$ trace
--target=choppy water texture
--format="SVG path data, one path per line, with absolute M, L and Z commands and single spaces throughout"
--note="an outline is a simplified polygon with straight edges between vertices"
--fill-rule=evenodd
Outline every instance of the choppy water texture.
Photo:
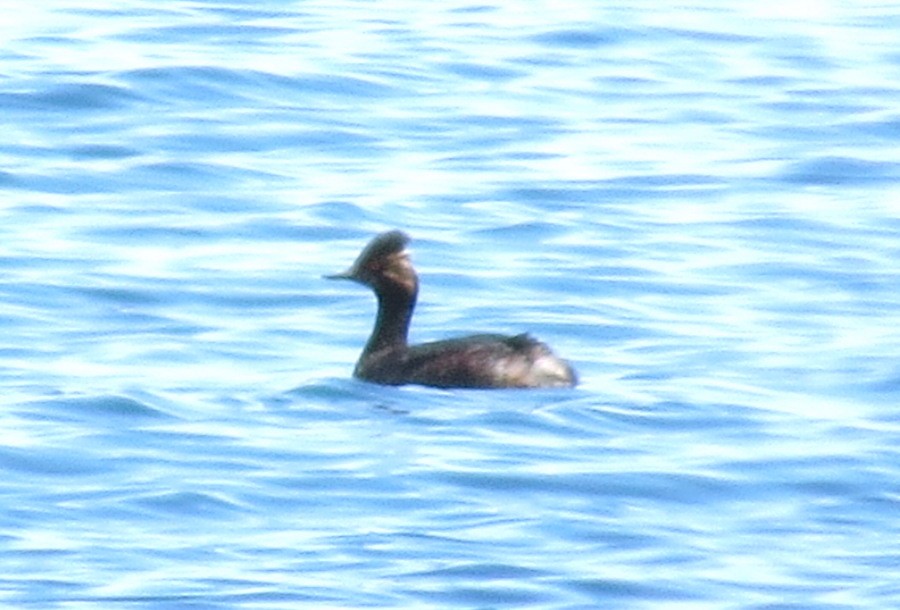
M 0 388 L 0 603 L 27 608 L 198 608 L 397 607 L 526 608 L 885 608 L 900 605 L 900 416 L 900 292 L 900 60 L 897 3 L 650 3 L 603 9 L 604 3 L 131 2 L 30 2 L 4 13 L 0 54 L 0 326 Z M 320 280 L 349 264 L 371 235 L 390 227 L 410 232 L 423 285 L 412 335 L 419 341 L 466 332 L 533 332 L 575 363 L 584 382 L 576 391 L 448 391 L 370 386 L 349 378 L 372 321 L 373 298 L 360 287 Z

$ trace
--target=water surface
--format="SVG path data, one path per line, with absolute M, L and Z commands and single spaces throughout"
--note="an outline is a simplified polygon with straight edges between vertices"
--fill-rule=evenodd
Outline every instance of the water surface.
M 1 51 L 0 236 L 0 430 L 0 601 L 19 608 L 527 607 L 532 608 L 886 608 L 900 602 L 898 399 L 900 193 L 897 8 L 888 2 L 752 7 L 700 1 L 668 9 L 643 1 L 624 7 L 446 3 L 438 7 L 410 3 L 132 2 L 122 4 L 51 2 L 18 7 L 0 27 L 7 43 Z M 410 232 L 422 286 L 412 337 L 425 341 L 464 332 L 532 332 L 574 362 L 583 381 L 575 391 L 460 391 L 379 387 L 353 381 L 349 373 L 373 322 L 374 300 L 363 288 L 320 279 L 347 266 L 372 235 L 391 227 Z

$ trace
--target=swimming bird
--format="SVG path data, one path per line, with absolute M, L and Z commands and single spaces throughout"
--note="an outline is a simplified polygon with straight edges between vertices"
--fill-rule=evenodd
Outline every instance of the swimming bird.
M 354 376 L 365 381 L 388 385 L 416 384 L 441 388 L 521 388 L 574 387 L 577 382 L 576 373 L 570 364 L 553 353 L 548 346 L 528 335 L 479 334 L 414 345 L 408 344 L 408 332 L 418 294 L 418 278 L 406 247 L 411 239 L 403 231 L 394 230 L 380 234 L 372 239 L 348 270 L 325 278 L 353 280 L 374 290 L 378 305 L 375 326 L 354 369 Z

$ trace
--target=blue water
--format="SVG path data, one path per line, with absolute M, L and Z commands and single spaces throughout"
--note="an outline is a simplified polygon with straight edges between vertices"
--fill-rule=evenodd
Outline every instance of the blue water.
M 132 0 L 118 3 L 32 2 L 5 13 L 0 52 L 0 391 L 0 605 L 27 608 L 710 608 L 886 608 L 900 606 L 900 65 L 897 3 L 652 3 L 472 4 Z M 422 286 L 412 336 L 424 341 L 466 332 L 532 332 L 575 363 L 583 382 L 575 391 L 443 391 L 416 387 L 386 388 L 353 381 L 349 374 L 373 321 L 373 298 L 364 288 L 320 279 L 347 266 L 373 234 L 393 227 L 411 233 Z

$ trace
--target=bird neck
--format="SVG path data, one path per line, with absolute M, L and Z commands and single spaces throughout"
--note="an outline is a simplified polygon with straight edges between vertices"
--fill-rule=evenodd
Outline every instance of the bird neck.
M 410 292 L 402 290 L 385 290 L 377 292 L 378 308 L 376 322 L 372 334 L 367 343 L 364 351 L 369 354 L 380 351 L 386 348 L 407 347 L 408 343 L 408 332 L 416 300 L 416 291 Z

